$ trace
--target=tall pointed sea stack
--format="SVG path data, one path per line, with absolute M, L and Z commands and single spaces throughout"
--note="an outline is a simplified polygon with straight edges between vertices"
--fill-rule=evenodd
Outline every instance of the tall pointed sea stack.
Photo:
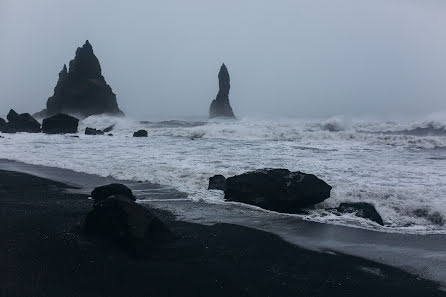
M 215 100 L 212 101 L 210 108 L 210 118 L 220 117 L 235 118 L 235 116 L 229 102 L 230 79 L 228 71 L 224 63 L 220 69 L 218 76 L 219 80 L 219 91 Z
M 123 115 L 123 113 L 119 108 L 117 103 L 116 96 L 112 91 L 111 87 L 107 84 L 101 73 L 101 67 L 97 58 L 94 54 L 88 39 L 82 47 L 77 48 L 75 58 L 69 62 L 69 71 L 65 64 L 59 75 L 59 79 L 54 90 L 54 95 L 47 100 L 47 109 L 38 114 L 40 117 L 51 116 L 60 113 L 65 113 L 87 117 L 91 115 L 104 114 Z

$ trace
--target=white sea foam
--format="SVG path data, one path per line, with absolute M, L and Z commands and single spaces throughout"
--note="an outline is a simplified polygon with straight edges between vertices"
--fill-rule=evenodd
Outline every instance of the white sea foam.
M 19 134 L 6 135 L 0 141 L 0 157 L 29 163 L 67 168 L 78 171 L 123 179 L 148 181 L 172 186 L 189 194 L 190 199 L 206 201 L 210 203 L 225 203 L 221 191 L 207 191 L 208 178 L 216 173 L 230 176 L 250 170 L 266 167 L 283 167 L 315 174 L 333 186 L 332 196 L 303 218 L 310 220 L 397 232 L 434 233 L 446 233 L 444 222 L 446 214 L 446 135 L 426 136 L 411 135 L 399 132 L 419 128 L 444 129 L 444 124 L 438 119 L 429 119 L 416 122 L 386 122 L 356 121 L 340 117 L 322 120 L 270 119 L 243 119 L 236 121 L 184 121 L 142 122 L 132 119 L 95 116 L 86 119 L 80 123 L 78 139 L 69 135 Z M 334 207 L 345 201 L 363 201 L 373 203 L 383 218 L 387 226 L 383 228 L 351 214 L 339 216 L 325 210 L 326 207 Z M 82 133 L 86 127 L 101 129 L 114 124 L 113 137 L 103 136 L 87 136 Z M 139 129 L 148 129 L 149 138 L 132 138 L 132 133 Z

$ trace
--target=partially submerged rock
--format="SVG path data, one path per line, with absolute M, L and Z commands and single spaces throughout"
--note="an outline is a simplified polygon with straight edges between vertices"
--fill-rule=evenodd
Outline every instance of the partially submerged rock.
M 73 133 L 77 133 L 79 120 L 76 118 L 66 114 L 59 113 L 51 117 L 44 119 L 42 125 L 42 132 L 49 134 L 60 134 Z
M 133 133 L 133 137 L 148 137 L 148 132 L 145 130 L 139 130 Z
M 32 117 L 29 113 L 25 113 L 19 114 L 12 109 L 11 109 L 7 116 L 8 122 L 3 129 L 3 132 L 10 133 L 20 132 L 37 133 L 41 132 L 41 126 L 39 122 Z
M 94 53 L 91 45 L 87 39 L 83 46 L 77 48 L 75 58 L 69 62 L 69 71 L 65 64 L 59 74 L 59 78 L 52 97 L 48 99 L 46 109 L 36 114 L 42 117 L 52 116 L 58 113 L 63 113 L 74 114 L 86 117 L 93 115 L 102 114 L 123 115 L 123 113 L 119 108 L 117 103 L 116 96 L 103 77 L 100 64 Z
M 230 81 L 230 77 L 226 66 L 223 63 L 218 74 L 219 84 L 219 90 L 215 100 L 213 100 L 210 107 L 209 116 L 210 118 L 221 117 L 231 118 L 235 118 L 232 108 L 229 101 Z
M 86 234 L 107 239 L 112 241 L 132 254 L 137 256 L 146 254 L 148 252 L 147 248 L 157 243 L 171 233 L 162 221 L 158 218 L 148 209 L 136 203 L 124 195 L 113 195 L 102 201 L 94 207 L 92 211 L 86 217 L 84 226 Z
M 111 184 L 102 186 L 94 188 L 94 190 L 92 191 L 90 196 L 94 201 L 95 206 L 109 197 L 114 195 L 118 195 L 128 197 L 129 200 L 133 201 L 137 200 L 136 199 L 131 190 L 126 186 L 122 184 L 114 183 Z
M 226 179 L 225 200 L 241 202 L 261 207 L 265 209 L 288 213 L 300 213 L 301 209 L 321 202 L 330 197 L 331 186 L 314 175 L 300 172 L 291 172 L 286 169 L 263 169 L 249 172 Z
M 220 190 L 224 191 L 226 188 L 226 178 L 222 175 L 216 175 L 214 176 L 209 178 L 209 183 L 208 190 Z
M 85 130 L 85 135 L 104 135 L 104 132 L 103 131 L 88 127 Z
M 382 218 L 376 210 L 374 206 L 372 204 L 364 202 L 352 202 L 348 203 L 342 203 L 335 209 L 339 212 L 344 213 L 354 213 L 356 216 L 368 219 L 377 223 L 381 225 L 384 225 Z
M 105 134 L 106 133 L 111 132 L 114 128 L 115 124 L 113 124 L 109 126 L 102 130 Z

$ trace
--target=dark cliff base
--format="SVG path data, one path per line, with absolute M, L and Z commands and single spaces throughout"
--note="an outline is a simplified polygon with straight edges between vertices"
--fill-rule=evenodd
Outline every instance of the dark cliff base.
M 105 241 L 87 239 L 80 230 L 80 224 L 91 205 L 84 195 L 70 194 L 63 192 L 66 185 L 24 174 L 0 170 L 0 296 L 257 296 L 446 296 L 445 292 L 437 290 L 437 285 L 393 268 L 354 257 L 313 252 L 296 247 L 271 234 L 233 225 L 204 226 L 176 221 L 167 213 L 159 213 L 178 236 L 177 240 L 152 249 L 148 258 L 134 259 Z

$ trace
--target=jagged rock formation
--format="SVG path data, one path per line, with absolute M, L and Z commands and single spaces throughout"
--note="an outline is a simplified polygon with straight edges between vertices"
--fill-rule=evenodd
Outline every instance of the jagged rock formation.
M 112 91 L 111 87 L 107 84 L 101 73 L 101 67 L 97 58 L 94 54 L 91 44 L 87 40 L 83 46 L 78 48 L 74 59 L 70 61 L 68 70 L 65 64 L 59 75 L 59 79 L 54 90 L 54 95 L 47 100 L 47 108 L 35 115 L 41 117 L 51 116 L 60 113 L 65 113 L 87 117 L 91 115 L 104 114 L 123 115 L 123 113 L 119 108 L 117 103 L 116 96 Z
M 218 74 L 219 82 L 219 91 L 216 98 L 212 101 L 209 114 L 210 118 L 221 117 L 231 118 L 235 118 L 235 116 L 229 102 L 230 80 L 229 74 L 226 66 L 223 63 Z
M 4 128 L 1 128 L 1 132 L 10 133 L 22 132 L 35 133 L 39 133 L 41 130 L 41 124 L 37 121 L 28 113 L 19 114 L 12 109 L 11 109 L 7 116 L 8 123 L 4 124 L 4 120 L 1 122 L 5 125 L 0 124 Z
M 44 119 L 42 123 L 42 132 L 49 134 L 58 134 L 73 133 L 77 133 L 79 120 L 77 118 L 70 116 L 66 114 L 59 113 L 51 117 Z

